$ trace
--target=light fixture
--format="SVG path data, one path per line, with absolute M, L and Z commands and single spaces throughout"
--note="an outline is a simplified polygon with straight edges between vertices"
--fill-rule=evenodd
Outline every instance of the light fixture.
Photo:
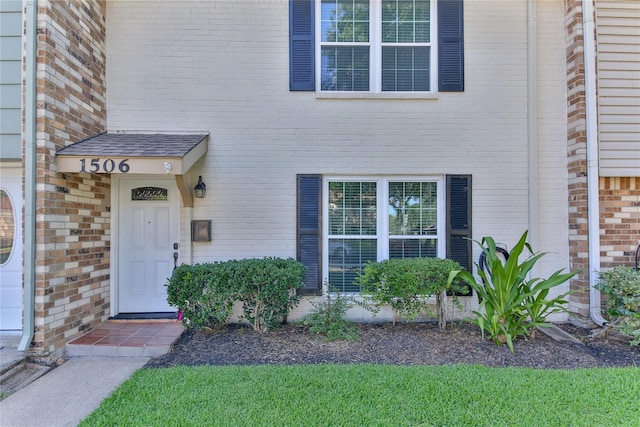
M 194 188 L 196 198 L 204 198 L 206 190 L 206 186 L 204 182 L 202 180 L 202 176 L 199 176 L 198 182 Z

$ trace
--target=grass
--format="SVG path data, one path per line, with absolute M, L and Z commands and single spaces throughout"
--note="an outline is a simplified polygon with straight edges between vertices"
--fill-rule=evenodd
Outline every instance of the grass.
M 539 370 L 524 368 L 494 368 L 460 365 L 452 366 L 326 365 L 286 366 L 177 367 L 165 369 L 143 369 L 138 371 L 101 404 L 80 426 L 375 426 L 605 426 L 640 426 L 640 368 L 579 369 L 575 370 Z

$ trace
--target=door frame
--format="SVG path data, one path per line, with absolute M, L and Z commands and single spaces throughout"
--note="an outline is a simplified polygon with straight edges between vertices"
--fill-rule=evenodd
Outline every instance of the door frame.
M 113 174 L 111 176 L 111 233 L 110 268 L 110 317 L 115 317 L 120 313 L 119 302 L 119 260 L 120 244 L 119 237 L 120 225 L 119 220 L 121 207 L 119 202 L 120 196 L 120 182 L 126 180 L 147 180 L 151 179 L 160 182 L 167 182 L 174 186 L 177 186 L 174 175 L 125 174 L 127 175 Z M 179 227 L 179 237 L 178 241 L 182 247 L 182 206 L 178 197 L 178 216 L 177 223 Z

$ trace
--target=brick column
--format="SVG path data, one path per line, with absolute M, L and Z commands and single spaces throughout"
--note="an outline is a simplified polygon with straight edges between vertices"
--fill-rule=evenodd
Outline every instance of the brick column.
M 62 174 L 56 172 L 55 154 L 58 149 L 106 130 L 105 65 L 106 59 L 105 24 L 105 4 L 103 0 L 40 1 L 38 6 L 37 65 L 37 107 L 36 250 L 35 334 L 30 353 L 34 358 L 49 359 L 60 357 L 66 341 L 108 317 L 109 302 L 110 198 L 110 175 Z
M 565 0 L 566 14 L 565 20 L 567 49 L 566 53 L 567 73 L 567 121 L 568 179 L 569 213 L 568 211 L 570 270 L 582 270 L 571 280 L 570 289 L 577 292 L 570 297 L 570 311 L 581 317 L 589 317 L 589 271 L 588 248 L 588 229 L 586 135 L 586 119 L 584 53 L 581 0 Z

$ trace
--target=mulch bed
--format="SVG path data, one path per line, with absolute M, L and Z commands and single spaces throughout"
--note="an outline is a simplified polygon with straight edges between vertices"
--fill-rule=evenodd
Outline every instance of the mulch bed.
M 279 330 L 261 333 L 244 324 L 229 324 L 219 330 L 185 331 L 168 354 L 151 359 L 145 366 L 151 368 L 169 367 L 180 365 L 279 365 L 336 363 L 340 364 L 357 363 L 408 365 L 431 365 L 478 364 L 495 367 L 572 368 L 627 366 L 640 366 L 640 346 L 631 347 L 625 339 L 615 335 L 602 335 L 596 338 L 591 337 L 591 330 L 564 324 L 558 326 L 580 340 L 580 343 L 559 342 L 538 331 L 534 339 L 520 339 L 515 342 L 515 354 L 505 345 L 498 346 L 482 336 L 477 326 L 464 322 L 455 322 L 442 331 L 433 323 L 401 323 L 394 326 L 389 323 L 365 323 L 356 325 L 360 332 L 360 338 L 353 341 L 326 342 L 318 338 L 312 338 L 307 327 L 294 324 L 283 325 Z

